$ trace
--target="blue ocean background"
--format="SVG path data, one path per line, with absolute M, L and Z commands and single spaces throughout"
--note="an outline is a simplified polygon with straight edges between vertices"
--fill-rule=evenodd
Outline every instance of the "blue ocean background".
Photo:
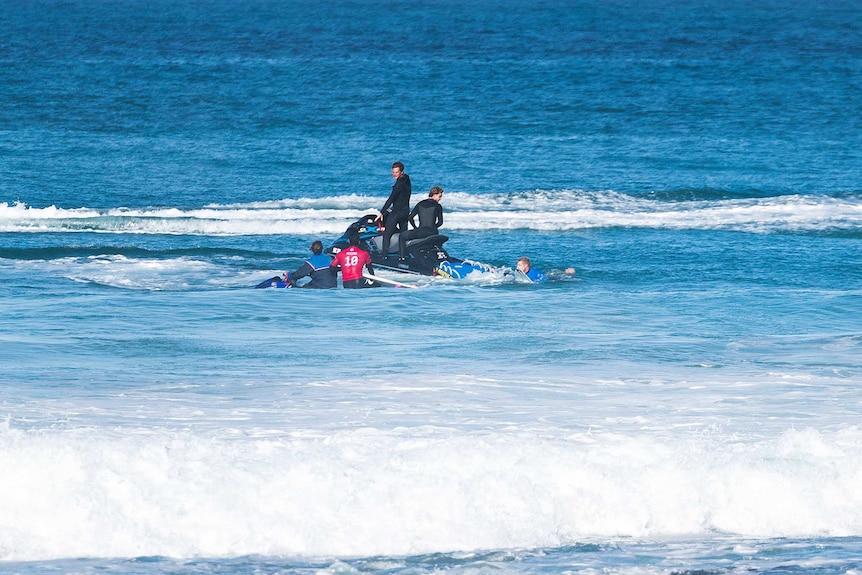
M 862 7 L 859 1 L 591 0 L 373 2 L 365 0 L 3 0 L 0 17 L 0 573 L 452 575 L 805 573 L 862 574 Z M 418 202 L 432 185 L 442 185 L 448 252 L 499 270 L 461 280 L 409 277 L 420 289 L 328 290 L 254 290 L 256 283 L 302 264 L 314 239 L 330 243 L 359 217 L 381 206 L 390 189 L 392 161 L 404 161 Z M 550 277 L 541 285 L 518 284 L 506 273 L 523 254 Z

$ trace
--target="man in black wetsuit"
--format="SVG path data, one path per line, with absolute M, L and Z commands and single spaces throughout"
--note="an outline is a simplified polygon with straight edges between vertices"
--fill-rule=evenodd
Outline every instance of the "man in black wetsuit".
M 407 220 L 410 210 L 411 182 L 409 176 L 404 173 L 404 164 L 396 161 L 392 166 L 392 175 L 395 180 L 390 195 L 381 209 L 383 220 L 384 231 L 382 241 L 382 255 L 387 257 L 392 235 L 397 232 L 406 231 L 407 227 Z
M 399 235 L 399 257 L 402 261 L 406 256 L 406 245 L 409 240 L 428 237 L 438 234 L 438 229 L 443 223 L 443 212 L 440 203 L 444 190 L 438 186 L 430 188 L 429 197 L 418 203 L 408 217 L 408 222 L 416 229 L 403 231 Z M 415 222 L 417 215 L 419 219 L 418 228 Z

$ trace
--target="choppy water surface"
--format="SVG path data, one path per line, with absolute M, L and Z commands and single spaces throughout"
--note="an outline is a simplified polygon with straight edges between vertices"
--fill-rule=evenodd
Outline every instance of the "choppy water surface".
M 0 317 L 0 571 L 11 573 L 485 573 L 858 573 L 862 527 L 860 396 L 862 186 L 859 5 L 766 2 L 753 6 L 704 1 L 677 3 L 422 3 L 387 6 L 364 2 L 15 2 L 0 13 Z M 498 272 L 457 282 L 414 276 L 415 290 L 253 290 L 252 285 L 303 263 L 312 239 L 330 242 L 387 196 L 393 160 L 406 163 L 417 202 L 431 185 L 442 185 L 449 253 L 495 266 Z M 551 278 L 543 285 L 517 285 L 503 272 L 525 254 Z

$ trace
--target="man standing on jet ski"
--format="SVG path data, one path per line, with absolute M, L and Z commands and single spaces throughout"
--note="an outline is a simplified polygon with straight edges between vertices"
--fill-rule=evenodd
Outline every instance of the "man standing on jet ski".
M 407 230 L 407 219 L 410 212 L 411 181 L 408 175 L 404 173 L 404 165 L 400 161 L 392 163 L 392 175 L 395 180 L 389 196 L 381 209 L 384 231 L 382 239 L 382 256 L 387 257 L 392 235 L 397 231 L 401 232 Z
M 406 247 L 409 240 L 429 237 L 438 234 L 438 229 L 443 223 L 443 211 L 440 202 L 444 190 L 438 186 L 430 188 L 429 197 L 419 202 L 410 213 L 407 221 L 415 229 L 402 231 L 399 235 L 399 259 L 404 260 L 406 256 Z M 415 222 L 417 215 L 419 219 L 418 228 Z

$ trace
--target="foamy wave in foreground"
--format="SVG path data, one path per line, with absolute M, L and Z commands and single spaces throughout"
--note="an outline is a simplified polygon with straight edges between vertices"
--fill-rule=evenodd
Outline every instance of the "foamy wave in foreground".
M 862 229 L 862 200 L 857 196 L 792 195 L 751 198 L 668 200 L 635 197 L 613 192 L 591 192 L 565 190 L 493 194 L 447 193 L 444 200 L 446 230 L 493 230 L 526 229 L 557 231 L 610 227 L 633 227 L 679 229 L 722 229 L 760 233 L 777 232 L 840 232 L 859 233 Z M 88 232 L 205 235 L 341 234 L 350 223 L 383 203 L 384 198 L 350 195 L 314 199 L 310 198 L 229 205 L 214 205 L 191 209 L 169 208 L 136 209 L 120 208 L 97 210 L 87 208 L 67 209 L 54 207 L 34 208 L 21 203 L 0 203 L 0 232 Z
M 854 427 L 824 434 L 812 429 L 786 432 L 774 439 L 745 442 L 733 438 L 689 435 L 668 442 L 639 435 L 591 434 L 551 437 L 526 433 L 467 433 L 438 428 L 343 430 L 324 435 L 232 433 L 230 429 L 206 433 L 160 428 L 133 429 L 97 428 L 24 430 L 0 427 L 0 560 L 41 560 L 57 557 L 162 556 L 170 557 L 268 555 L 315 556 L 401 555 L 454 550 L 555 547 L 594 537 L 645 537 L 722 532 L 757 537 L 862 535 L 862 431 Z

